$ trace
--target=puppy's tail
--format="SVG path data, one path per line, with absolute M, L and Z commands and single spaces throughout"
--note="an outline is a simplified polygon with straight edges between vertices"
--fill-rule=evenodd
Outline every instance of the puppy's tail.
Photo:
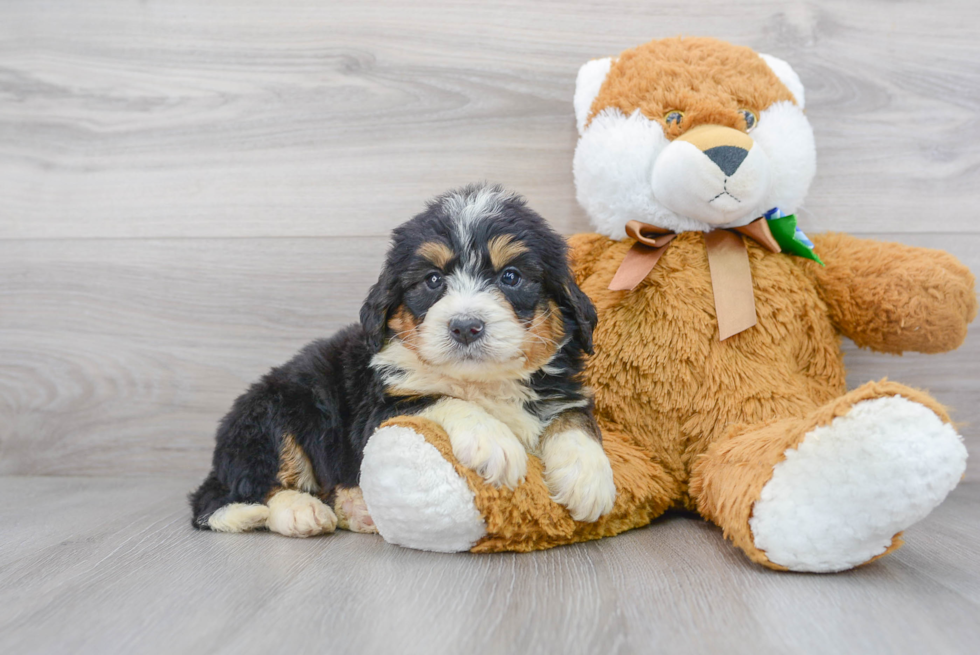
M 197 490 L 188 497 L 192 508 L 192 526 L 197 529 L 208 529 L 221 532 L 245 532 L 265 527 L 269 514 L 269 509 L 265 504 L 232 502 L 231 493 L 227 486 L 212 472 Z

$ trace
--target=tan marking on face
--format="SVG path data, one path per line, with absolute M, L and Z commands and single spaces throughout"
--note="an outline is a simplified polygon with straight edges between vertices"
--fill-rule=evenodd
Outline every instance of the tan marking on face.
M 286 434 L 282 439 L 279 455 L 279 470 L 277 478 L 283 488 L 298 490 L 306 492 L 319 492 L 319 485 L 316 479 L 310 460 L 291 434 Z
M 454 255 L 453 251 L 444 243 L 436 241 L 424 242 L 417 250 L 416 254 L 426 259 L 436 266 L 442 269 L 453 259 Z
M 419 330 L 420 323 L 403 305 L 398 307 L 392 315 L 388 322 L 388 326 L 393 332 L 395 337 L 404 343 L 406 347 L 413 351 L 417 352 L 418 348 Z
M 626 117 L 638 110 L 649 119 L 663 123 L 666 137 L 670 140 L 699 125 L 720 125 L 745 132 L 746 124 L 740 109 L 749 109 L 757 115 L 778 101 L 797 102 L 792 94 L 758 54 L 750 48 L 730 44 L 710 38 L 669 38 L 650 42 L 624 52 L 612 63 L 609 73 L 592 105 L 589 120 L 604 109 L 617 107 Z M 680 124 L 665 125 L 665 116 L 672 111 L 684 112 Z
M 702 125 L 689 130 L 675 140 L 690 143 L 703 152 L 715 147 L 724 146 L 731 146 L 750 150 L 754 144 L 753 140 L 748 134 L 731 128 L 715 125 Z
M 527 332 L 522 349 L 526 359 L 525 370 L 534 371 L 538 370 L 550 361 L 557 351 L 560 343 L 564 336 L 563 320 L 560 308 L 554 301 L 550 301 L 547 306 L 537 310 L 526 328 Z
M 516 257 L 524 253 L 529 252 L 527 246 L 510 235 L 497 235 L 491 239 L 488 244 L 488 250 L 491 262 L 495 270 L 500 270 Z

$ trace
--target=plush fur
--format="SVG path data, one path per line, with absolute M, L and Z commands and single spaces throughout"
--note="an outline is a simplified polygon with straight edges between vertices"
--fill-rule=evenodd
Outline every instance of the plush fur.
M 810 429 L 795 447 L 784 451 L 785 459 L 775 465 L 770 479 L 762 489 L 749 522 L 755 547 L 766 553 L 767 560 L 792 569 L 826 572 L 845 570 L 864 563 L 894 545 L 900 531 L 925 517 L 958 483 L 965 471 L 966 450 L 954 428 L 929 407 L 898 395 L 856 401 L 845 414 L 834 418 L 829 424 Z
M 944 408 L 926 393 L 884 380 L 848 392 L 840 344 L 843 335 L 865 347 L 889 353 L 948 351 L 960 346 L 977 311 L 975 281 L 969 270 L 948 253 L 834 234 L 814 235 L 815 249 L 825 264 L 770 251 L 745 237 L 758 321 L 754 327 L 720 341 L 703 232 L 743 224 L 774 205 L 790 211 L 801 201 L 813 173 L 812 135 L 802 110 L 803 88 L 787 63 L 710 39 L 669 39 L 584 65 L 574 103 L 583 132 L 574 158 L 579 198 L 599 233 L 575 235 L 570 241 L 576 279 L 595 304 L 599 319 L 585 376 L 595 391 L 595 414 L 619 492 L 613 511 L 592 523 L 576 522 L 548 497 L 546 474 L 537 460 L 528 460 L 525 482 L 513 490 L 491 487 L 456 462 L 440 427 L 422 418 L 394 418 L 388 423 L 436 448 L 474 493 L 472 504 L 484 521 L 484 533 L 467 545 L 472 551 L 529 550 L 601 537 L 644 525 L 670 507 L 693 511 L 713 522 L 752 560 L 770 568 L 821 572 L 843 570 L 880 558 L 901 545 L 901 532 L 941 501 L 961 477 L 967 454 Z M 739 166 L 711 159 L 708 151 L 718 143 L 691 132 L 710 123 L 747 162 L 749 153 L 762 147 L 771 166 L 762 201 L 724 224 L 677 212 L 657 196 L 656 170 L 663 162 L 691 208 L 711 201 L 686 180 L 715 165 L 727 179 Z M 608 285 L 634 241 L 622 238 L 626 220 L 640 220 L 679 232 L 648 276 L 632 291 L 611 291 Z M 401 473 L 402 495 L 424 487 L 411 462 L 389 463 L 390 474 Z M 401 507 L 400 516 L 421 532 L 424 503 L 435 501 L 420 491 L 417 503 Z M 759 121 L 750 132 L 740 109 L 750 108 Z M 674 147 L 687 148 L 685 156 L 662 159 Z M 681 123 L 666 122 L 667 112 L 683 112 Z
M 704 231 L 747 224 L 775 206 L 792 214 L 802 201 L 815 173 L 815 147 L 812 131 L 803 111 L 803 90 L 798 77 L 785 61 L 731 44 L 719 49 L 716 39 L 678 38 L 654 41 L 621 54 L 618 58 L 590 62 L 581 68 L 574 104 L 581 134 L 573 164 L 578 200 L 589 214 L 596 231 L 614 239 L 624 239 L 626 222 L 636 220 L 676 231 Z M 720 139 L 713 145 L 746 147 L 746 160 L 735 170 L 726 172 L 687 140 L 693 130 L 709 126 L 719 133 L 727 133 L 730 143 Z M 746 122 L 746 111 L 756 118 L 751 130 Z
M 471 469 L 447 461 L 446 456 L 452 457 L 452 447 L 448 442 L 448 436 L 433 423 L 429 423 L 445 440 L 443 453 L 436 449 L 411 427 L 419 419 L 403 418 L 400 424 L 385 425 L 378 430 L 366 446 L 362 475 L 364 496 L 372 510 L 372 517 L 380 532 L 392 543 L 417 549 L 446 552 L 465 550 L 486 535 L 486 523 L 474 503 L 475 496 L 464 476 L 471 475 L 482 483 L 480 476 Z
M 233 532 L 265 527 L 284 535 L 304 537 L 333 531 L 337 525 L 366 532 L 376 529 L 357 488 L 365 443 L 383 422 L 397 415 L 426 416 L 449 432 L 455 455 L 491 483 L 515 487 L 525 476 L 527 452 L 545 444 L 557 471 L 551 488 L 575 516 L 592 521 L 611 508 L 615 494 L 611 469 L 600 446 L 601 436 L 593 418 L 591 393 L 582 383 L 583 357 L 591 351 L 595 316 L 593 305 L 577 286 L 568 265 L 566 245 L 520 197 L 494 186 L 472 186 L 440 196 L 422 213 L 394 231 L 383 271 L 362 307 L 360 321 L 329 339 L 313 342 L 286 364 L 274 369 L 239 398 L 218 429 L 211 474 L 191 497 L 194 527 Z M 568 435 L 593 443 L 590 449 Z
M 716 39 L 689 37 L 652 41 L 622 53 L 614 61 L 605 80 L 590 106 L 591 117 L 613 107 L 626 117 L 638 110 L 651 121 L 662 121 L 669 111 L 681 111 L 684 119 L 679 123 L 664 126 L 669 138 L 675 138 L 697 125 L 721 125 L 745 131 L 747 126 L 740 109 L 749 109 L 758 113 L 782 101 L 796 102 L 796 98 L 759 54 L 749 48 L 727 44 L 720 48 Z

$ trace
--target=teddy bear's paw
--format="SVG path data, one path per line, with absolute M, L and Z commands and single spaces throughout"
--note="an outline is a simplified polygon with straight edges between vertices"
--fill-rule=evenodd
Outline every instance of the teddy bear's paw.
M 337 518 L 333 511 L 319 499 L 307 493 L 294 490 L 284 490 L 276 493 L 268 502 L 270 513 L 266 524 L 269 530 L 286 536 L 304 538 L 334 531 L 337 524 Z
M 380 428 L 371 437 L 365 448 L 361 466 L 360 487 L 368 509 L 381 536 L 389 543 L 418 549 L 442 552 L 467 551 L 486 534 L 486 525 L 475 504 L 475 494 L 449 461 L 419 433 L 409 427 L 393 425 Z
M 541 455 L 544 468 L 544 478 L 553 500 L 567 508 L 573 519 L 592 523 L 612 510 L 616 495 L 612 469 L 600 442 L 577 428 L 548 437 L 541 446 Z
M 958 433 L 928 408 L 898 395 L 857 402 L 846 415 L 835 418 L 830 424 L 812 429 L 796 448 L 787 450 L 754 505 L 750 525 L 756 547 L 763 551 L 771 562 L 798 571 L 827 572 L 845 570 L 866 562 L 888 550 L 897 534 L 926 516 L 957 485 L 965 470 L 967 452 Z
M 460 463 L 478 473 L 490 484 L 514 488 L 525 480 L 527 468 L 527 452 L 522 444 L 507 426 L 497 420 L 490 422 L 474 422 L 462 430 L 448 431 L 454 454 Z

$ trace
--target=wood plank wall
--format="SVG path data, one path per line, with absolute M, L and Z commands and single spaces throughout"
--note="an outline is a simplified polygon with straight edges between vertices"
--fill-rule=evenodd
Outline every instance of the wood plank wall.
M 980 274 L 980 229 L 975 213 L 980 185 L 980 4 L 970 0 L 888 2 L 883 0 L 801 2 L 700 0 L 697 4 L 642 0 L 603 2 L 331 2 L 324 0 L 123 1 L 61 2 L 7 0 L 0 5 L 0 473 L 20 475 L 198 475 L 207 469 L 214 425 L 244 386 L 306 342 L 352 321 L 381 261 L 388 231 L 420 209 L 426 197 L 467 181 L 496 180 L 521 191 L 564 234 L 589 229 L 574 197 L 570 162 L 576 139 L 571 100 L 578 65 L 654 38 L 681 34 L 718 36 L 790 60 L 807 86 L 807 109 L 818 139 L 819 170 L 802 217 L 807 230 L 836 230 L 950 250 Z M 980 447 L 980 336 L 975 328 L 963 349 L 947 355 L 890 357 L 847 349 L 851 384 L 884 376 L 929 389 L 953 407 L 974 450 Z

